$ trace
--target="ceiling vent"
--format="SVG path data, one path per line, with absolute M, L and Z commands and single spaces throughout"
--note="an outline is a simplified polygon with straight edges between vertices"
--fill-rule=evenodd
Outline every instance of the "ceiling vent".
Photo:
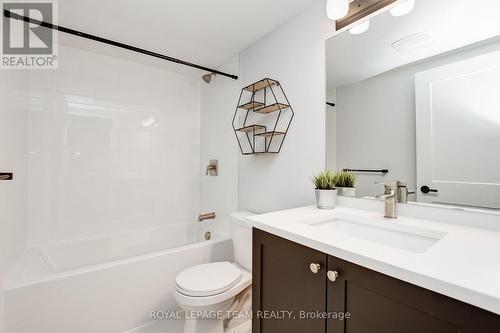
M 431 32 L 419 32 L 421 33 L 414 34 L 392 43 L 392 47 L 400 54 L 408 54 L 416 52 L 427 51 L 434 48 L 437 44 L 437 40 Z

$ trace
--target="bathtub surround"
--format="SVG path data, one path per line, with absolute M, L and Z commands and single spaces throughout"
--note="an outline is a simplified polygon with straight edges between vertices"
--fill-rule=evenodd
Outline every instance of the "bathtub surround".
M 208 226 L 203 224 L 196 224 L 192 223 L 146 229 L 84 239 L 76 241 L 72 240 L 32 247 L 25 251 L 20 261 L 17 265 L 4 289 L 11 289 L 50 278 L 53 274 L 82 269 L 144 255 L 184 246 L 204 240 L 203 236 Z M 219 235 L 214 232 L 215 238 Z
M 200 177 L 200 80 L 144 65 L 78 49 L 61 46 L 59 71 L 30 72 L 29 143 L 29 244 L 40 244 L 164 225 L 194 222 L 198 212 Z
M 14 171 L 14 180 L 0 183 L 0 284 L 5 290 L 54 273 L 54 267 L 47 267 L 47 262 L 34 251 L 35 247 L 71 241 L 76 248 L 87 241 L 122 235 L 132 231 L 143 235 L 148 229 L 194 224 L 200 211 L 200 123 L 201 81 L 198 76 L 187 76 L 141 63 L 124 60 L 117 51 L 111 56 L 72 47 L 60 46 L 60 61 L 58 71 L 2 71 L 0 75 L 0 91 L 2 102 L 0 106 L 0 170 Z M 0 326 L 6 325 L 2 333 L 23 331 L 16 328 L 21 320 L 15 314 L 15 304 L 38 306 L 30 312 L 39 311 L 39 304 L 31 303 L 21 295 L 35 296 L 29 289 L 3 292 L 3 313 Z M 78 287 L 67 282 L 67 295 L 72 290 L 93 290 L 87 279 Z M 134 314 L 122 329 L 128 330 L 148 321 L 137 321 Z M 198 257 L 192 264 L 206 262 L 212 259 L 210 253 Z M 60 303 L 51 308 L 55 316 L 66 304 Z M 146 301 L 167 301 L 169 296 L 158 294 L 159 299 L 151 298 Z M 128 310 L 117 307 L 115 316 L 123 316 Z M 61 293 L 57 283 L 48 282 L 54 292 Z M 223 259 L 232 251 L 228 248 L 220 253 Z M 218 228 L 211 224 L 210 232 L 216 233 Z M 97 305 L 103 303 L 105 299 L 93 299 Z M 116 297 L 110 290 L 109 299 Z M 39 318 L 50 318 L 49 313 Z M 90 253 L 81 248 L 81 254 Z M 69 265 L 78 264 L 70 259 Z M 35 324 L 35 319 L 25 325 Z M 61 319 L 54 318 L 52 324 Z
M 29 103 L 27 96 L 27 85 L 29 76 L 27 72 L 0 71 L 0 171 L 15 171 L 14 180 L 0 181 L 0 290 L 12 268 L 26 246 L 27 238 L 27 186 L 26 180 L 27 132 L 27 122 L 28 116 L 27 107 Z

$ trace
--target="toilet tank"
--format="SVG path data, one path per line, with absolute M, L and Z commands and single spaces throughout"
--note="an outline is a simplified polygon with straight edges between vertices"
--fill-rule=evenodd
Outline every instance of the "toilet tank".
M 239 212 L 237 213 L 232 213 L 230 216 L 230 223 L 231 235 L 233 240 L 234 254 L 235 262 L 244 268 L 250 271 L 252 270 L 252 226 L 245 218 L 256 214 L 248 212 Z

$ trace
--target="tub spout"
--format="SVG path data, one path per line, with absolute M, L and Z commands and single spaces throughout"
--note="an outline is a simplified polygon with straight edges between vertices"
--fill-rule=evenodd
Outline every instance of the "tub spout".
M 205 221 L 203 220 L 215 219 L 216 215 L 214 212 L 210 212 L 212 213 L 201 214 L 199 215 L 198 220 L 200 222 Z

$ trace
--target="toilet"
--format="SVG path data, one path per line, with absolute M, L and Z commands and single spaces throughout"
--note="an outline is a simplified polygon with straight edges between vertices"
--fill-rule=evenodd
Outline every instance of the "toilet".
M 246 212 L 239 212 L 230 215 L 230 226 L 233 243 L 235 262 L 217 262 L 202 264 L 190 267 L 179 273 L 176 278 L 176 287 L 174 293 L 174 297 L 178 304 L 186 313 L 186 319 L 184 327 L 184 333 L 225 333 L 224 322 L 227 318 L 227 311 L 237 311 L 243 301 L 248 308 L 250 302 L 252 277 L 251 269 L 252 233 L 251 227 L 245 218 L 254 214 Z M 226 328 L 226 333 L 239 332 L 245 333 L 250 326 L 251 321 L 249 317 L 238 329 Z

